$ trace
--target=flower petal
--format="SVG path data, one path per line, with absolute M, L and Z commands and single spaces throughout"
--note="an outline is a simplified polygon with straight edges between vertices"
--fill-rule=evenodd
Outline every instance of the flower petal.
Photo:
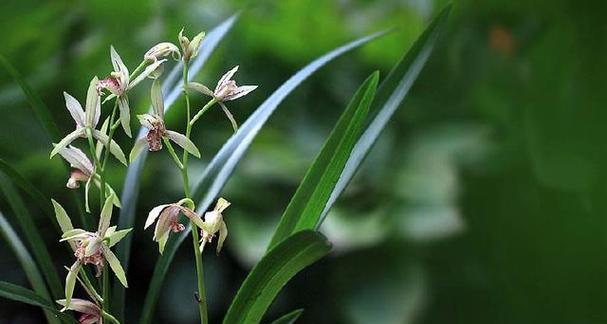
M 166 133 L 168 138 L 190 153 L 198 158 L 200 158 L 200 153 L 198 149 L 192 141 L 185 136 L 179 133 L 169 130 L 167 130 Z
M 98 141 L 97 140 L 95 153 L 98 160 L 101 160 L 101 154 L 104 148 L 104 144 Z M 108 126 L 110 117 L 106 118 L 102 125 L 100 129 L 100 132 L 104 134 L 107 134 Z
M 109 236 L 110 240 L 110 241 L 108 244 L 109 247 L 111 247 L 118 243 L 121 239 L 125 237 L 132 229 L 133 228 L 128 228 L 130 229 L 125 229 L 117 231 L 113 233 Z
M 162 254 L 164 250 L 166 244 L 168 240 L 169 233 L 167 232 L 158 240 L 159 248 L 159 253 Z
M 99 94 L 97 88 L 98 78 L 95 76 L 91 81 L 88 88 L 86 100 L 85 111 L 85 125 L 90 127 L 95 128 L 99 120 L 101 113 L 101 106 Z
M 74 229 L 71 220 L 67 214 L 65 210 L 58 202 L 53 199 L 51 199 L 54 209 L 56 218 L 63 233 L 64 233 L 73 229 Z
M 130 111 L 128 99 L 126 96 L 120 96 L 118 99 L 118 103 L 120 114 L 120 121 L 123 128 L 128 137 L 132 137 L 131 133 L 130 124 Z
M 149 213 L 144 226 L 144 230 L 154 223 L 162 211 L 163 210 L 167 207 L 171 205 L 172 204 L 164 204 L 153 208 Z
M 89 198 L 89 196 L 90 184 L 93 178 L 94 177 L 90 177 L 88 181 L 86 182 L 85 187 L 85 209 L 87 213 L 90 213 Z
M 154 128 L 154 126 L 152 123 L 152 121 L 156 120 L 157 118 L 149 114 L 139 114 L 141 115 L 137 115 L 137 117 L 141 125 L 145 127 L 150 130 Z
M 199 51 L 200 45 L 205 36 L 205 32 L 201 32 L 194 36 L 194 37 L 190 43 L 189 47 L 190 47 L 192 53 L 191 58 L 193 58 L 197 56 Z
M 66 278 L 65 291 L 65 304 L 62 310 L 63 311 L 70 308 L 71 299 L 72 297 L 75 286 L 77 276 L 81 266 L 80 262 L 76 261 L 69 269 L 68 274 Z
M 222 220 L 221 222 L 221 226 L 219 230 L 219 237 L 217 242 L 216 253 L 219 254 L 223 246 L 223 244 L 228 234 L 227 226 L 226 225 L 225 221 Z
M 124 84 L 129 84 L 129 73 L 128 69 L 123 62 L 120 56 L 114 48 L 115 47 L 111 46 L 110 51 L 111 57 L 111 61 L 115 72 L 118 72 L 123 78 Z
M 219 102 L 219 104 L 221 107 L 225 115 L 226 115 L 230 122 L 235 133 L 238 129 L 238 125 L 236 121 L 231 113 L 228 109 L 223 102 Z
M 106 232 L 109 227 L 111 219 L 113 207 L 113 195 L 110 194 L 105 201 L 102 209 L 101 212 L 99 221 L 99 225 L 97 233 L 100 237 L 104 237 Z
M 118 259 L 110 249 L 110 248 L 102 244 L 102 252 L 106 260 L 110 266 L 112 270 L 121 283 L 125 288 L 128 288 L 128 285 L 125 273 Z
M 66 309 L 72 310 L 81 313 L 99 316 L 101 310 L 96 304 L 87 300 L 75 298 L 71 300 L 70 305 Z M 66 299 L 62 299 L 56 301 L 59 305 L 66 306 Z
M 187 86 L 189 90 L 192 90 L 200 93 L 205 95 L 213 97 L 214 95 L 213 90 L 212 92 L 209 88 L 202 84 L 197 82 L 189 82 Z
M 229 101 L 237 99 L 242 97 L 248 94 L 257 88 L 257 86 L 247 85 L 243 86 L 239 86 L 236 90 L 232 92 L 228 95 L 223 98 L 223 101 Z
M 128 89 L 132 89 L 134 87 L 155 71 L 161 64 L 167 61 L 166 59 L 162 59 L 154 62 L 146 67 L 144 71 L 135 78 L 129 85 Z
M 162 119 L 164 119 L 164 104 L 160 81 L 158 80 L 154 80 L 152 84 L 151 91 L 151 102 L 153 109 L 154 113 Z
M 79 149 L 70 145 L 70 146 L 62 149 L 58 152 L 70 165 L 73 168 L 75 168 L 81 171 L 86 175 L 90 177 L 93 172 L 93 167 L 92 163 L 88 158 L 85 153 L 84 153 Z
M 230 80 L 237 71 L 239 67 L 238 65 L 237 65 L 229 71 L 222 76 L 217 85 L 215 89 L 215 92 L 217 92 L 226 82 Z
M 195 225 L 201 229 L 206 230 L 207 227 L 201 217 L 189 208 L 181 207 L 180 209 L 182 213 L 192 221 Z
M 60 242 L 63 241 L 73 239 L 73 237 L 78 236 L 85 233 L 90 233 L 80 228 L 75 228 L 77 229 L 73 229 L 66 231 L 62 234 Z
M 180 211 L 180 206 L 175 205 L 171 204 L 163 209 L 160 213 L 157 220 L 155 229 L 154 234 L 153 240 L 157 241 L 163 236 L 170 231 L 170 227 L 172 220 L 176 218 Z
M 125 165 L 128 165 L 126 159 L 126 158 L 122 150 L 118 144 L 113 140 L 112 140 L 110 144 L 110 153 L 116 157 L 119 161 Z M 107 145 L 107 143 L 109 139 L 107 135 L 103 133 L 98 130 L 93 130 L 93 136 L 105 145 Z
M 84 127 L 85 123 L 85 114 L 83 109 L 80 103 L 73 97 L 66 92 L 63 92 L 65 100 L 66 106 L 70 114 L 76 123 L 78 127 Z
M 60 150 L 64 148 L 72 142 L 77 138 L 85 134 L 85 128 L 79 128 L 64 137 L 60 142 L 56 144 L 50 154 L 50 158 L 57 154 Z
M 145 137 L 141 137 L 143 138 L 140 138 L 135 142 L 133 147 L 130 153 L 129 158 L 130 163 L 133 163 L 134 161 L 147 144 L 147 141 Z
M 120 200 L 118 196 L 115 192 L 113 188 L 106 182 L 106 191 L 114 198 L 112 199 L 114 206 L 116 206 L 118 208 L 122 208 Z

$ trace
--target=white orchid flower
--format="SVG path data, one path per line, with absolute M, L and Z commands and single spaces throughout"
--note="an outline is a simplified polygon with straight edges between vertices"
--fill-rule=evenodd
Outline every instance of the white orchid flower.
M 200 152 L 193 142 L 185 136 L 177 132 L 166 129 L 164 121 L 164 105 L 160 82 L 155 80 L 151 89 L 151 99 L 153 110 L 153 114 L 143 114 L 137 116 L 141 124 L 148 129 L 147 136 L 141 138 L 136 141 L 130 154 L 130 160 L 133 161 L 147 144 L 148 151 L 158 151 L 162 149 L 162 140 L 168 141 L 172 141 L 194 156 L 200 158 Z
M 85 203 L 86 211 L 90 212 L 88 195 L 91 181 L 93 181 L 98 188 L 101 188 L 101 182 L 100 177 L 95 171 L 93 164 L 87 156 L 79 149 L 70 145 L 67 147 L 62 149 L 57 153 L 60 155 L 70 164 L 71 169 L 70 176 L 66 185 L 69 189 L 76 189 L 80 187 L 80 182 L 85 182 Z M 106 182 L 106 190 L 114 197 L 113 202 L 116 207 L 121 208 L 120 200 L 111 186 Z
M 54 147 L 50 154 L 50 158 L 58 154 L 60 150 L 66 147 L 78 138 L 86 138 L 88 134 L 106 146 L 110 138 L 103 132 L 95 129 L 99 121 L 101 112 L 100 99 L 96 89 L 98 82 L 97 76 L 91 80 L 87 93 L 85 109 L 83 110 L 82 105 L 72 96 L 65 92 L 64 95 L 67 109 L 74 120 L 76 124 L 76 129 L 65 137 L 58 143 Z M 118 144 L 113 139 L 110 143 L 110 152 L 123 164 L 127 165 L 126 159 L 122 150 Z
M 184 62 L 189 62 L 190 60 L 198 55 L 199 50 L 202 40 L 204 39 L 205 33 L 203 32 L 198 33 L 191 41 L 185 36 L 183 34 L 184 28 L 179 32 L 178 39 L 182 49 Z
M 65 309 L 69 308 L 79 270 L 82 265 L 91 264 L 96 266 L 97 270 L 97 276 L 99 276 L 103 269 L 106 260 L 113 272 L 124 287 L 128 286 L 125 273 L 118 259 L 110 249 L 130 232 L 131 228 L 117 231 L 115 226 L 110 227 L 112 212 L 113 198 L 111 194 L 106 200 L 103 206 L 101 213 L 97 231 L 93 233 L 82 229 L 74 229 L 70 219 L 66 212 L 60 204 L 53 200 L 53 203 L 57 220 L 63 232 L 62 238 L 59 242 L 67 241 L 74 250 L 76 260 L 69 269 L 66 279 L 65 290 Z
M 204 85 L 196 82 L 192 82 L 188 83 L 188 88 L 198 92 L 212 97 L 217 101 L 232 124 L 235 131 L 237 130 L 237 124 L 232 115 L 224 103 L 226 101 L 231 101 L 242 97 L 248 94 L 258 87 L 255 85 L 250 85 L 238 86 L 232 78 L 240 66 L 236 66 L 223 75 L 217 84 L 214 91 L 212 91 Z M 200 117 L 198 113 L 192 120 L 192 124 Z
M 153 60 L 153 63 L 147 66 L 143 72 L 135 77 L 135 79 L 130 80 L 129 70 L 123 62 L 120 56 L 116 51 L 112 45 L 110 51 L 110 56 L 114 71 L 106 78 L 102 80 L 100 80 L 97 86 L 97 92 L 101 95 L 104 88 L 110 91 L 112 95 L 118 97 L 118 106 L 120 114 L 120 122 L 126 134 L 131 138 L 130 119 L 130 110 L 128 97 L 127 95 L 128 91 L 152 74 L 167 59 L 157 60 Z M 106 100 L 110 98 L 109 96 Z
M 103 319 L 101 307 L 97 304 L 87 300 L 75 298 L 69 302 L 65 299 L 61 299 L 56 301 L 59 305 L 64 306 L 64 309 L 71 310 L 75 311 L 81 314 L 78 320 L 79 324 L 103 324 Z
M 196 214 L 193 210 L 182 205 L 187 204 L 193 207 L 193 202 L 189 199 L 183 199 L 176 203 L 160 205 L 152 209 L 149 213 L 144 226 L 145 230 L 155 222 L 156 224 L 153 240 L 159 243 L 159 253 L 162 254 L 170 233 L 171 231 L 175 233 L 183 231 L 185 228 L 183 224 L 179 223 L 179 215 L 182 214 L 189 218 L 198 227 L 202 228 L 203 222 L 200 216 Z
M 200 247 L 200 252 L 202 253 L 207 242 L 211 243 L 216 233 L 220 233 L 217 244 L 216 253 L 219 254 L 222 248 L 224 242 L 228 234 L 227 226 L 223 218 L 222 212 L 232 204 L 223 198 L 219 198 L 215 207 L 211 212 L 206 212 L 204 216 L 204 220 L 201 232 Z

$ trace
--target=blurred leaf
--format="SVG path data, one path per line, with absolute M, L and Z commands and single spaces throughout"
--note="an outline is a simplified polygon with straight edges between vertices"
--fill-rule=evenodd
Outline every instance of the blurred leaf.
M 30 245 L 36 260 L 39 264 L 48 283 L 53 298 L 57 299 L 61 297 L 63 293 L 61 282 L 45 244 L 35 223 L 31 215 L 28 211 L 22 199 L 11 184 L 4 176 L 0 176 L 0 187 L 12 209 L 17 220 L 18 220 L 27 240 Z
M 27 99 L 35 114 L 46 130 L 51 140 L 57 142 L 62 138 L 56 124 L 48 108 L 41 99 L 31 88 L 20 74 L 15 68 L 4 56 L 0 55 L 0 63 L 4 68 L 19 85 Z
M 206 169 L 201 179 L 193 188 L 192 193 L 193 201 L 199 201 L 197 211 L 202 213 L 207 209 L 228 180 L 232 172 L 263 125 L 284 99 L 290 93 L 309 76 L 331 60 L 378 37 L 384 33 L 376 33 L 353 41 L 326 54 L 315 60 L 300 70 L 282 85 L 258 108 L 226 143 L 212 160 Z M 165 276 L 177 249 L 190 232 L 191 228 L 188 223 L 185 230 L 179 235 L 173 235 L 169 240 L 162 255 L 156 265 L 145 302 L 141 319 L 142 323 L 148 323 L 151 319 L 154 307 Z
M 24 271 L 31 285 L 37 293 L 37 296 L 34 292 L 28 291 L 44 303 L 47 304 L 52 301 L 41 274 L 36 265 L 32 257 L 21 240 L 0 211 L 0 232 L 5 239 L 7 244 L 12 248 Z M 6 288 L 3 286 L 7 283 L 0 282 L 0 296 L 19 301 L 24 301 L 9 296 L 18 295 L 18 291 L 15 293 L 11 293 L 12 289 L 11 284 Z M 50 323 L 59 323 L 52 315 L 45 311 L 45 315 Z
M 225 317 L 223 323 L 259 323 L 267 309 L 285 284 L 297 273 L 324 256 L 330 251 L 330 244 L 325 237 L 314 231 L 307 230 L 294 234 L 286 239 L 269 251 L 251 271 L 240 288 Z
M 321 219 L 316 226 L 320 226 L 326 215 L 345 188 L 379 136 L 395 111 L 400 105 L 428 59 L 442 28 L 446 22 L 452 5 L 447 5 L 439 14 L 416 41 L 404 57 L 392 71 L 381 85 L 371 111 L 376 114 L 357 143 L 333 192 L 322 213 Z
M 60 231 L 60 229 L 55 221 L 55 218 L 53 210 L 48 202 L 49 200 L 40 190 L 24 177 L 15 169 L 9 164 L 0 157 L 0 172 L 4 173 L 8 177 L 12 180 L 12 182 L 20 188 L 29 195 L 32 200 L 40 207 L 44 210 L 44 212 L 49 218 L 58 231 Z
M 373 100 L 379 79 L 379 73 L 375 72 L 363 83 L 354 95 L 313 163 L 308 170 L 304 178 L 281 218 L 279 224 L 268 248 L 271 248 L 294 232 L 305 229 L 311 229 L 315 227 L 330 195 L 333 190 L 357 140 L 362 132 L 370 105 Z
M 49 322 L 58 323 L 57 316 L 64 322 L 69 323 L 78 323 L 71 317 L 59 311 L 52 303 L 35 292 L 20 286 L 9 283 L 4 281 L 0 281 L 0 297 L 44 308 Z M 52 312 L 54 315 L 48 313 L 48 311 Z
M 123 206 L 120 210 L 119 228 L 134 228 L 136 207 L 139 191 L 139 181 L 147 155 L 145 149 L 135 161 L 129 165 L 121 199 Z M 232 27 L 240 15 L 235 14 L 207 33 L 196 58 L 191 64 L 189 71 L 190 80 L 195 77 L 202 68 L 218 44 Z M 165 112 L 169 110 L 181 92 L 183 79 L 178 79 L 182 65 L 178 63 L 168 75 L 162 86 L 164 94 L 171 89 L 164 102 Z M 158 278 L 152 278 L 141 318 L 142 322 L 149 322 L 157 296 L 159 291 L 155 288 L 161 286 L 164 273 Z M 128 272 L 131 243 L 133 234 L 124 238 L 117 249 L 117 255 L 124 267 L 125 272 Z M 115 314 L 123 318 L 124 306 L 124 287 L 116 282 L 114 287 Z M 138 138 L 145 136 L 146 130 L 142 127 L 139 132 Z M 172 259 L 172 254 L 166 264 L 163 268 L 168 269 L 168 265 Z M 165 250 L 164 257 L 174 252 Z M 172 243 L 169 241 L 166 248 L 170 247 Z M 158 267 L 163 261 L 159 259 Z
M 286 314 L 272 322 L 271 324 L 291 324 L 295 323 L 298 318 L 300 317 L 304 310 L 302 309 L 298 309 Z

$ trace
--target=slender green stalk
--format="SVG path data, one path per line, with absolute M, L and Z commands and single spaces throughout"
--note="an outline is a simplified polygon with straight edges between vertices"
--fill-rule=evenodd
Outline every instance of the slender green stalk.
M 167 138 L 163 138 L 163 141 L 167 147 L 168 150 L 170 154 L 177 166 L 180 170 L 183 170 L 184 167 L 181 161 L 177 155 L 171 143 Z
M 102 303 L 103 299 L 98 293 L 95 289 L 86 272 L 84 268 L 82 266 L 80 269 L 80 276 L 77 277 L 77 279 L 82 281 L 83 285 L 89 294 L 91 295 L 96 299 Z
M 143 60 L 135 69 L 130 75 L 129 78 L 131 79 L 133 78 L 142 71 L 145 66 L 149 63 L 151 62 L 149 61 Z
M 199 237 L 197 229 L 193 222 L 189 222 L 192 228 L 193 251 L 194 250 L 197 274 L 198 296 L 198 303 L 201 322 L 203 324 L 207 324 L 208 322 L 207 305 L 204 281 L 204 273 L 203 269 L 202 256 L 199 250 Z M 191 108 L 189 96 L 187 88 L 188 78 L 188 62 L 184 60 L 183 77 L 183 90 L 186 103 L 187 122 L 186 127 L 186 133 L 185 135 L 189 140 L 192 126 L 191 117 Z M 191 199 L 189 186 L 188 163 L 188 152 L 184 149 L 183 158 L 183 163 L 182 174 L 184 193 L 187 199 Z
M 195 115 L 189 123 L 190 127 L 193 126 L 196 121 L 209 109 L 216 103 L 217 103 L 217 99 L 213 98 Z
M 103 286 L 102 291 L 103 297 L 103 304 L 102 302 L 104 312 L 109 312 L 110 310 L 110 302 L 109 295 L 110 297 L 109 276 L 109 271 L 108 266 L 110 265 L 106 262 L 104 262 L 104 269 L 102 275 Z
M 102 310 L 102 315 L 104 318 L 104 319 L 108 320 L 108 321 L 116 324 L 120 324 L 120 322 L 113 316 L 109 313 L 104 310 Z

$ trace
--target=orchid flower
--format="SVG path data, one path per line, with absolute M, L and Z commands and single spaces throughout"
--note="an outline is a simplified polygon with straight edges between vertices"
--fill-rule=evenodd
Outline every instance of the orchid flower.
M 65 299 L 61 299 L 56 301 L 59 305 L 64 306 L 64 309 L 71 310 L 81 313 L 81 315 L 77 321 L 81 324 L 103 324 L 103 319 L 101 307 L 97 304 L 87 300 L 74 298 L 69 302 Z
M 110 51 L 111 60 L 114 70 L 107 78 L 99 81 L 96 88 L 98 93 L 101 94 L 103 89 L 108 89 L 112 95 L 117 97 L 120 114 L 120 122 L 126 134 L 131 138 L 130 119 L 130 110 L 127 92 L 154 72 L 167 59 L 157 60 L 153 60 L 153 63 L 147 66 L 143 72 L 131 81 L 128 69 L 112 45 Z M 106 100 L 110 98 L 109 96 Z
M 207 242 L 210 243 L 218 231 L 219 235 L 217 244 L 216 253 L 219 254 L 222 248 L 224 242 L 228 234 L 227 226 L 223 218 L 222 212 L 232 204 L 223 198 L 219 198 L 215 207 L 212 212 L 206 212 L 204 218 L 203 226 L 201 226 L 200 252 L 202 253 Z
M 151 62 L 155 62 L 159 59 L 171 55 L 174 60 L 180 60 L 181 55 L 177 46 L 172 43 L 168 42 L 161 42 L 151 48 L 144 55 L 144 59 Z
M 130 154 L 130 160 L 133 161 L 144 147 L 147 142 L 148 151 L 158 151 L 162 149 L 162 139 L 167 143 L 169 139 L 194 156 L 200 158 L 200 152 L 193 142 L 185 136 L 177 132 L 166 129 L 164 121 L 164 105 L 160 82 L 155 80 L 151 89 L 151 101 L 153 109 L 153 114 L 143 114 L 137 116 L 141 124 L 148 129 L 147 136 L 141 138 L 136 141 Z
M 193 202 L 189 199 L 183 199 L 176 203 L 160 205 L 152 209 L 149 213 L 144 226 L 145 230 L 155 222 L 156 223 L 153 240 L 159 243 L 159 252 L 162 254 L 170 233 L 171 231 L 175 233 L 183 231 L 185 228 L 184 224 L 179 223 L 179 215 L 182 214 L 189 218 L 196 226 L 202 228 L 203 222 L 199 215 L 196 214 L 192 209 L 182 206 L 187 203 L 193 208 Z
M 93 164 L 86 155 L 79 149 L 70 145 L 67 147 L 62 149 L 58 152 L 70 165 L 71 169 L 70 176 L 66 185 L 69 189 L 76 189 L 80 187 L 80 182 L 85 182 L 85 203 L 86 211 L 90 212 L 88 195 L 91 181 L 94 180 L 95 185 L 99 188 L 101 188 L 100 176 L 95 173 Z M 113 203 L 116 207 L 121 208 L 120 200 L 111 186 L 106 182 L 106 190 L 113 196 Z
M 117 231 L 115 226 L 109 227 L 112 213 L 113 195 L 109 195 L 103 206 L 100 217 L 98 228 L 97 232 L 89 232 L 82 229 L 74 229 L 70 219 L 66 212 L 60 204 L 52 200 L 55 210 L 57 220 L 63 232 L 62 238 L 60 242 L 67 241 L 75 252 L 76 260 L 69 269 L 66 279 L 65 292 L 65 309 L 69 308 L 79 270 L 82 265 L 91 264 L 95 265 L 97 269 L 97 276 L 99 276 L 103 270 L 105 260 L 109 264 L 111 269 L 124 287 L 128 286 L 125 273 L 118 259 L 110 249 L 130 232 L 131 228 Z
M 197 56 L 199 51 L 200 45 L 206 33 L 202 32 L 198 33 L 191 41 L 185 36 L 183 34 L 184 28 L 179 32 L 178 39 L 182 49 L 183 55 L 183 61 L 187 63 L 191 59 Z
M 95 76 L 91 81 L 87 93 L 86 103 L 84 111 L 79 101 L 64 91 L 64 95 L 67 109 L 74 120 L 76 124 L 76 129 L 65 137 L 58 143 L 54 147 L 50 154 L 50 158 L 58 154 L 60 150 L 66 147 L 79 137 L 86 138 L 90 135 L 106 146 L 110 138 L 103 132 L 95 129 L 100 119 L 101 109 L 99 98 L 96 88 L 99 81 Z M 122 150 L 118 144 L 113 139 L 110 143 L 110 152 L 123 164 L 127 165 L 126 159 Z
M 235 67 L 223 75 L 219 81 L 214 91 L 212 91 L 204 85 L 196 82 L 192 82 L 188 83 L 188 88 L 206 95 L 213 97 L 220 105 L 222 109 L 232 124 L 235 131 L 237 130 L 238 126 L 232 115 L 224 103 L 226 101 L 231 101 L 242 97 L 248 94 L 257 88 L 257 86 L 251 85 L 237 86 L 236 82 L 232 78 L 240 66 L 235 66 Z M 192 120 L 192 125 L 201 115 L 199 112 Z

